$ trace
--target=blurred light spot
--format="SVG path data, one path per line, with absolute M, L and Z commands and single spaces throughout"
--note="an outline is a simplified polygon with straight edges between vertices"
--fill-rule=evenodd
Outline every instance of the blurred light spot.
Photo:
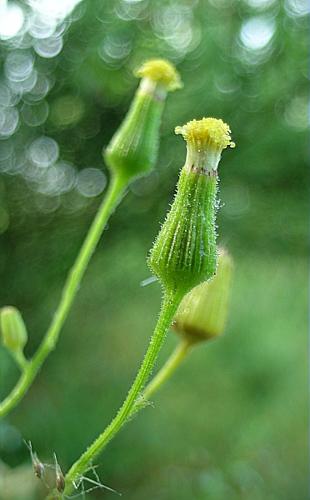
M 9 85 L 13 92 L 17 94 L 23 94 L 27 92 L 30 92 L 34 87 L 36 83 L 37 77 L 37 72 L 35 69 L 25 80 L 21 81 L 9 81 Z
M 78 132 L 79 137 L 83 138 L 84 139 L 90 138 L 96 136 L 100 131 L 100 118 L 98 112 L 95 116 L 93 115 L 87 115 L 83 121 L 82 125 L 79 127 Z
M 98 195 L 103 192 L 107 182 L 106 177 L 103 172 L 98 169 L 94 168 L 86 168 L 79 172 L 77 180 L 77 189 L 83 196 L 88 197 L 93 197 Z
M 14 52 L 10 52 L 6 59 L 4 66 L 4 71 L 7 78 L 12 81 L 16 82 L 20 82 L 26 80 L 31 74 L 33 70 L 34 62 L 34 58 L 30 52 L 12 51 Z
M 19 114 L 16 108 L 10 107 L 12 108 L 8 108 L 0 107 L 0 137 L 6 137 L 10 136 L 14 133 L 17 128 L 19 121 Z
M 0 9 L 0 38 L 4 39 L 8 39 L 14 37 L 20 31 L 23 26 L 24 22 L 24 14 L 22 9 L 19 5 L 14 2 L 9 3 L 5 0 L 1 0 Z
M 66 96 L 62 96 L 55 100 L 52 105 L 51 112 L 51 118 L 54 123 L 58 126 L 66 127 L 77 123 L 81 118 L 84 112 L 84 103 L 78 96 L 68 95 Z
M 8 228 L 9 226 L 9 214 L 7 210 L 5 208 L 1 207 L 0 208 L 0 234 L 4 233 Z
M 149 175 L 147 176 L 137 180 L 130 186 L 131 191 L 136 195 L 142 197 L 150 195 L 157 187 L 159 183 L 158 172 L 154 171 Z
M 237 186 L 236 184 L 224 189 L 223 199 L 225 199 L 225 203 L 222 209 L 226 216 L 230 218 L 239 218 L 245 215 L 248 211 L 250 207 L 250 197 L 248 189 L 244 186 L 239 184 Z
M 43 124 L 46 120 L 48 116 L 49 109 L 48 105 L 46 101 L 42 100 L 42 102 L 29 104 L 25 103 L 22 107 L 21 113 L 24 122 L 29 126 L 35 127 Z
M 32 91 L 26 95 L 28 96 L 24 96 L 24 100 L 31 101 L 39 101 L 45 97 L 50 89 L 51 85 L 49 80 L 46 76 L 42 74 L 38 74 L 37 79 L 35 85 L 31 90 Z
M 231 8 L 233 3 L 233 0 L 209 0 L 210 4 L 215 8 L 219 9 L 226 8 Z
M 74 8 L 82 0 L 29 0 L 28 2 L 34 11 L 47 20 L 51 23 L 55 23 L 55 19 L 58 22 L 64 19 Z
M 246 0 L 247 4 L 251 7 L 258 9 L 264 9 L 268 7 L 273 5 L 276 1 L 277 0 Z
M 35 203 L 39 211 L 46 214 L 52 213 L 56 211 L 59 208 L 60 204 L 60 197 L 54 196 L 53 197 L 44 195 L 39 193 L 37 193 L 35 199 Z
M 118 66 L 118 62 L 123 60 L 130 54 L 132 47 L 132 43 L 130 39 L 126 34 L 121 33 L 115 34 L 108 34 L 105 38 L 103 44 L 99 47 L 98 52 L 100 57 L 108 64 L 112 64 L 112 66 L 115 62 Z
M 50 37 L 54 32 L 57 25 L 56 20 L 49 18 L 45 18 L 37 14 L 34 14 L 31 19 L 31 23 L 29 28 L 29 32 L 32 37 L 38 39 L 42 39 Z
M 63 45 L 63 41 L 61 36 L 51 36 L 51 37 L 43 39 L 37 40 L 35 40 L 34 44 L 34 48 L 37 54 L 44 58 L 52 58 L 56 56 L 61 52 Z
M 24 152 L 24 150 L 18 151 L 15 147 L 13 154 L 9 159 L 9 161 L 6 169 L 6 173 L 10 175 L 14 175 L 22 173 L 25 167 L 27 161 Z
M 256 16 L 244 22 L 242 25 L 240 33 L 240 38 L 243 45 L 247 48 L 251 50 L 260 50 L 266 47 L 271 40 L 273 36 L 275 29 L 275 24 L 273 20 L 269 18 L 261 16 Z
M 65 162 L 59 162 L 45 170 L 44 176 L 40 178 L 37 190 L 40 193 L 52 196 L 60 195 L 69 191 L 75 186 L 76 180 L 76 171 L 74 167 L 70 164 Z
M 192 11 L 187 7 L 173 4 L 160 9 L 156 10 L 154 14 L 153 21 L 154 29 L 159 38 L 163 39 L 173 48 L 178 52 L 182 53 L 186 53 L 187 49 L 191 43 L 193 38 L 192 19 Z
M 236 79 L 234 79 L 232 75 L 224 75 L 221 71 L 220 75 L 215 77 L 215 85 L 219 92 L 223 94 L 233 94 L 237 92 L 240 88 L 240 82 Z
M 7 85 L 5 84 L 0 83 L 0 105 L 5 106 L 10 106 L 12 103 L 12 95 L 11 91 Z
M 29 152 L 29 158 L 36 166 L 45 168 L 53 164 L 57 160 L 59 153 L 59 148 L 57 143 L 54 139 L 47 137 L 43 136 L 38 138 L 30 145 Z
M 301 130 L 307 129 L 309 126 L 309 118 L 308 114 L 309 108 L 309 101 L 307 96 L 296 96 L 290 102 L 285 110 L 284 115 L 286 123 L 291 127 Z
M 309 0 L 286 0 L 285 4 L 285 8 L 288 14 L 294 17 L 299 17 L 308 15 L 310 12 L 310 4 Z
M 24 165 L 23 171 L 22 169 L 22 174 L 25 179 L 31 183 L 33 183 L 35 187 L 33 188 L 36 188 L 38 183 L 44 176 L 44 169 L 43 169 L 39 166 L 29 162 Z
M 64 212 L 68 214 L 72 214 L 81 211 L 85 209 L 91 200 L 85 196 L 81 196 L 81 195 L 78 191 L 74 190 L 71 191 L 63 195 L 61 202 L 62 202 L 62 208 Z
M 14 155 L 12 155 L 3 160 L 0 157 L 0 172 L 9 173 L 14 169 L 15 164 L 15 160 Z
M 124 1 L 115 6 L 115 15 L 124 21 L 140 20 L 148 16 L 148 11 L 146 2 L 142 0 L 124 0 Z

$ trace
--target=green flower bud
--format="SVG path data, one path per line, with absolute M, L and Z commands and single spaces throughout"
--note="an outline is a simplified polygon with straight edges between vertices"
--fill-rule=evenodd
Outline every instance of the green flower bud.
M 159 138 L 159 130 L 167 92 L 181 87 L 180 77 L 173 65 L 167 61 L 160 59 L 146 61 L 136 72 L 136 76 L 141 77 L 141 82 L 127 115 L 119 129 L 112 138 L 104 154 L 105 160 L 109 169 L 127 181 L 147 173 L 154 167 L 157 157 Z
M 24 322 L 20 313 L 16 308 L 11 306 L 7 306 L 0 310 L 0 326 L 2 334 L 2 340 L 4 345 L 7 349 L 13 353 L 18 353 L 22 352 L 27 342 L 28 337 L 26 328 Z
M 187 142 L 187 155 L 186 162 L 181 171 L 174 201 L 151 251 L 149 259 L 149 266 L 165 288 L 173 292 L 179 291 L 184 294 L 200 283 L 210 278 L 215 274 L 217 260 L 216 239 L 217 181 L 217 169 L 222 150 L 228 146 L 235 147 L 231 141 L 229 127 L 223 121 L 212 118 L 204 118 L 198 121 L 194 120 L 181 127 L 176 127 L 176 133 L 181 133 Z
M 172 327 L 175 331 L 185 337 L 189 343 L 195 343 L 213 338 L 222 334 L 226 324 L 228 312 L 228 305 L 231 288 L 231 282 L 233 266 L 232 258 L 225 250 L 221 249 L 219 253 L 217 272 L 215 277 L 208 281 L 203 282 L 191 290 L 183 299 L 177 311 Z

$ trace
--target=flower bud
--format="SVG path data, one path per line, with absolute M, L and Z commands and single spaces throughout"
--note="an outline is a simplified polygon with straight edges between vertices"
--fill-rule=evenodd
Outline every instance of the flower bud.
M 175 331 L 185 337 L 189 343 L 194 343 L 210 339 L 222 334 L 226 324 L 228 312 L 228 305 L 231 286 L 231 282 L 233 266 L 232 258 L 225 250 L 221 249 L 219 253 L 217 272 L 215 277 L 208 281 L 203 282 L 191 290 L 183 299 L 178 309 L 172 326 Z
M 10 351 L 14 353 L 22 352 L 27 341 L 28 337 L 26 328 L 24 322 L 20 313 L 16 308 L 11 306 L 7 306 L 0 310 L 0 326 L 2 334 L 2 340 L 5 347 Z
M 105 152 L 104 156 L 108 168 L 128 182 L 135 177 L 146 174 L 153 168 L 157 158 L 161 118 L 167 93 L 181 87 L 180 77 L 173 65 L 164 59 L 154 59 L 146 62 L 135 72 L 136 76 L 142 78 L 141 82 L 127 115 L 119 129 L 112 138 Z
M 56 487 L 57 491 L 61 493 L 64 491 L 65 487 L 65 478 L 59 465 L 57 459 L 56 455 L 54 452 L 55 469 L 55 473 Z
M 185 164 L 181 171 L 174 201 L 151 251 L 149 259 L 149 266 L 165 288 L 173 292 L 179 291 L 184 294 L 200 283 L 210 278 L 215 274 L 217 257 L 216 242 L 217 178 L 217 169 L 222 150 L 229 146 L 235 146 L 231 141 L 229 127 L 223 121 L 212 118 L 204 118 L 198 121 L 194 120 L 181 127 L 176 127 L 176 133 L 181 133 L 187 143 L 187 156 Z

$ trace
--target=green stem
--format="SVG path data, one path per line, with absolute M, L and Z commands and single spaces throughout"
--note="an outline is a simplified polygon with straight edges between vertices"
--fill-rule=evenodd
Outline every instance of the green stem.
M 13 353 L 13 358 L 21 371 L 22 372 L 24 372 L 26 370 L 28 363 L 27 359 L 25 357 L 23 352 L 19 351 Z
M 91 226 L 72 268 L 65 283 L 59 305 L 55 313 L 52 321 L 39 347 L 31 360 L 25 366 L 22 374 L 16 385 L 11 392 L 0 404 L 0 417 L 4 416 L 19 403 L 28 390 L 49 353 L 55 348 L 60 332 L 70 310 L 91 257 L 99 241 L 108 220 L 118 204 L 124 191 L 126 184 L 123 178 L 115 176 L 112 179 L 106 196 L 103 201 Z
M 143 390 L 142 400 L 149 400 L 152 395 L 168 380 L 183 361 L 192 345 L 185 340 L 181 340 L 177 346 L 163 366 L 154 377 L 146 387 L 144 391 Z
M 109 442 L 120 430 L 132 413 L 136 401 L 151 373 L 166 335 L 181 299 L 183 295 L 179 294 L 166 294 L 164 297 L 161 310 L 157 324 L 141 366 L 125 400 L 114 418 L 102 433 L 70 468 L 65 478 L 66 484 L 64 495 L 68 495 L 73 489 L 73 481 L 82 475 L 94 459 L 105 447 Z

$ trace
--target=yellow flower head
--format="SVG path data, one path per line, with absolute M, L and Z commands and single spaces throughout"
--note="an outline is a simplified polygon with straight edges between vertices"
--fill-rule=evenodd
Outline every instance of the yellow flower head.
M 193 120 L 182 126 L 177 126 L 174 133 L 182 135 L 186 142 L 198 149 L 210 146 L 211 147 L 222 150 L 228 147 L 235 147 L 235 143 L 231 141 L 230 128 L 223 120 L 209 117 L 211 118 L 203 118 L 200 120 Z
M 164 59 L 150 59 L 143 63 L 135 72 L 135 76 L 142 78 L 144 77 L 148 78 L 165 86 L 167 90 L 172 91 L 182 87 L 182 83 L 179 74 L 176 69 L 175 66 L 168 61 Z

